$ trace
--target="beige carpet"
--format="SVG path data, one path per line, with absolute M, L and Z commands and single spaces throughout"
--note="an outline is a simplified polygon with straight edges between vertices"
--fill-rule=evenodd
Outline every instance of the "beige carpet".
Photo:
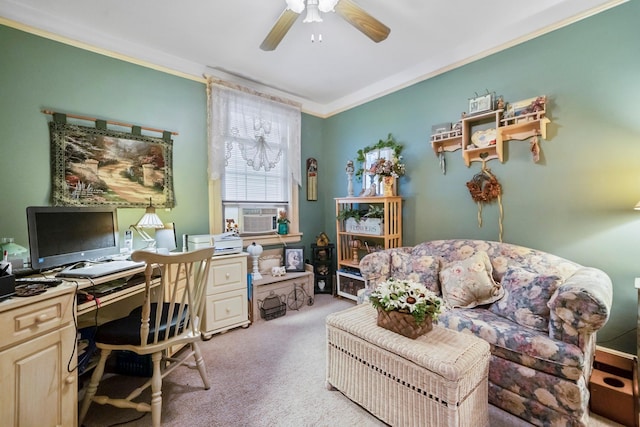
M 289 310 L 284 317 L 268 321 L 258 321 L 246 329 L 239 328 L 216 336 L 201 344 L 212 387 L 206 392 L 196 371 L 182 367 L 166 378 L 163 387 L 163 409 L 162 420 L 164 426 L 218 426 L 222 427 L 311 426 L 345 426 L 372 427 L 386 425 L 336 391 L 330 391 L 325 388 L 325 317 L 330 313 L 350 307 L 354 302 L 326 295 L 317 295 L 313 306 L 305 306 L 298 312 Z M 84 425 L 88 427 L 117 425 L 134 426 L 146 426 L 150 424 L 150 414 L 142 415 L 132 410 L 102 406 L 93 403 Z M 143 379 L 113 375 L 101 382 L 98 393 L 117 394 L 124 397 Z M 530 425 L 496 408 L 490 408 L 491 427 L 513 427 Z M 615 423 L 592 415 L 591 427 L 619 426 Z

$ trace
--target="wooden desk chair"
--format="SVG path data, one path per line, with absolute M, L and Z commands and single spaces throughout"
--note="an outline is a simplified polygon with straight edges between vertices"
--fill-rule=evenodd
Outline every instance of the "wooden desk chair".
M 213 248 L 207 248 L 186 253 L 163 255 L 146 251 L 135 251 L 130 258 L 136 261 L 145 261 L 147 264 L 145 272 L 146 279 L 145 300 L 142 306 L 135 309 L 126 317 L 108 322 L 99 326 L 96 332 L 96 345 L 101 351 L 100 358 L 89 383 L 79 416 L 79 422 L 81 426 L 92 401 L 101 404 L 108 404 L 122 408 L 133 408 L 140 412 L 152 412 L 152 425 L 159 427 L 161 423 L 162 395 L 161 387 L 163 378 L 179 366 L 185 363 L 190 356 L 194 356 L 196 366 L 202 378 L 205 390 L 210 388 L 205 366 L 198 344 L 201 339 L 200 325 L 205 307 L 206 288 Z M 113 399 L 106 396 L 95 396 L 108 357 L 113 350 L 129 350 L 141 355 L 151 355 L 153 366 L 152 378 L 124 399 Z M 189 343 L 189 351 L 183 350 L 176 359 L 166 357 L 168 347 Z M 132 401 L 151 385 L 151 404 Z M 162 285 L 151 289 L 152 274 L 156 268 L 160 269 Z M 179 290 L 183 282 L 185 287 Z

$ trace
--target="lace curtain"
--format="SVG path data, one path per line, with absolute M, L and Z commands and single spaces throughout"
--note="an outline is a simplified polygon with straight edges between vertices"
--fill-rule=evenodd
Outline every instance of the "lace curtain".
M 284 158 L 288 160 L 288 169 L 293 180 L 297 185 L 301 184 L 300 142 L 301 126 L 301 112 L 300 108 L 272 100 L 268 98 L 218 84 L 209 79 L 207 85 L 209 121 L 209 171 L 210 179 L 217 180 L 221 178 L 234 145 L 241 150 L 243 159 L 256 170 L 262 169 L 268 171 Z

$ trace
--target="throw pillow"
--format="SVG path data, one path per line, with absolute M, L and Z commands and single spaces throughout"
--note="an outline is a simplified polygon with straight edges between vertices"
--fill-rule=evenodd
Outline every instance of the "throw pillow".
M 282 266 L 282 256 L 278 254 L 279 255 L 266 255 L 258 258 L 258 268 L 260 273 L 264 275 L 267 274 L 271 274 L 273 267 L 278 267 Z
M 440 295 L 440 285 L 438 279 L 439 262 L 434 256 L 418 256 L 403 252 L 395 251 L 391 253 L 391 265 L 390 276 L 400 280 L 411 280 L 422 284 L 438 295 Z
M 440 273 L 440 281 L 444 299 L 448 306 L 452 307 L 471 308 L 475 307 L 479 305 L 488 304 L 496 301 L 503 297 L 504 293 L 504 289 L 492 279 L 492 266 L 488 254 L 482 250 L 467 259 L 450 263 L 443 267 Z
M 505 291 L 505 297 L 492 305 L 490 311 L 502 317 L 512 320 L 520 325 L 548 333 L 550 311 L 547 304 L 553 294 L 561 282 L 561 277 L 554 275 L 540 275 L 520 267 L 512 266 L 507 269 L 502 280 L 502 285 Z

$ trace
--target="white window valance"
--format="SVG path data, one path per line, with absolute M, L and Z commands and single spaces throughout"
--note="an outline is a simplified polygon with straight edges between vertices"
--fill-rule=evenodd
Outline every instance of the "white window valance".
M 269 97 L 225 86 L 208 79 L 207 87 L 209 118 L 209 176 L 213 181 L 221 178 L 233 150 L 238 149 L 242 153 L 242 157 L 252 169 L 269 171 L 282 161 L 286 161 L 293 181 L 299 186 L 301 182 L 300 144 L 301 126 L 301 112 L 300 107 L 276 101 Z

